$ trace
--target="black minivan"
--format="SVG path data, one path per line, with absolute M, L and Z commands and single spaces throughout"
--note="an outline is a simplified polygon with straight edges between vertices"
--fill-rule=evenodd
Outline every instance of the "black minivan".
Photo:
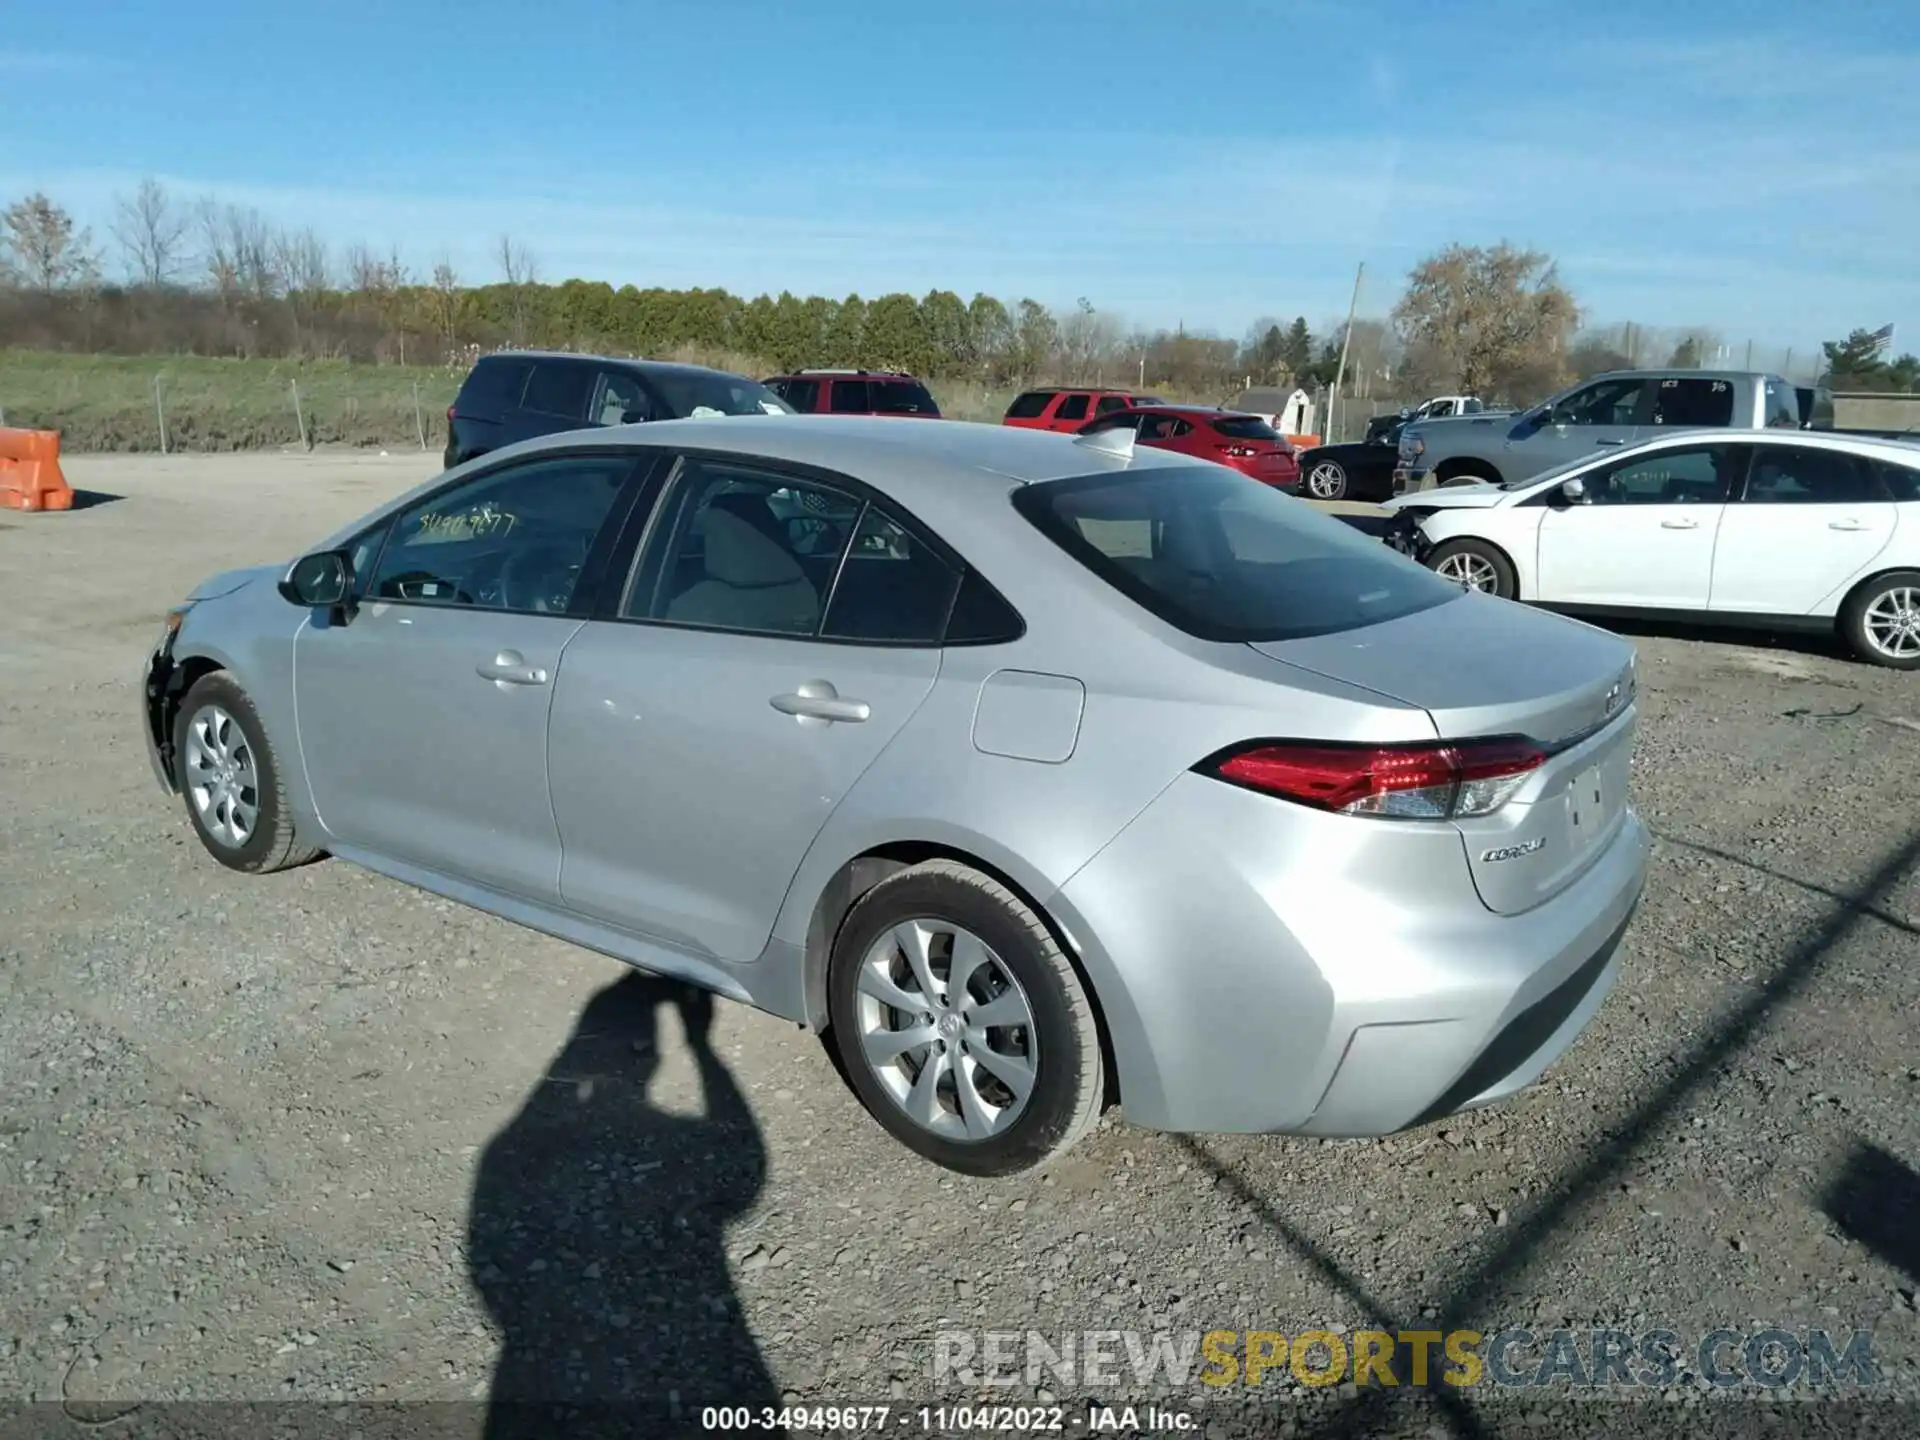
M 793 414 L 792 407 L 760 382 L 735 374 L 693 365 L 551 352 L 510 351 L 480 357 L 448 411 L 449 437 L 443 460 L 448 468 L 509 444 L 547 434 L 584 428 L 705 415 Z

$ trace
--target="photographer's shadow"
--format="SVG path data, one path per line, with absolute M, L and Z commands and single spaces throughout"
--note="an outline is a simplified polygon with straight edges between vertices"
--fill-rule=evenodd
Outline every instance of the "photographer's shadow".
M 735 1297 L 725 1253 L 725 1225 L 752 1205 L 764 1181 L 765 1151 L 758 1129 L 732 1077 L 710 1046 L 713 998 L 705 991 L 635 972 L 597 994 L 520 1113 L 488 1146 L 478 1169 L 470 1213 L 468 1260 L 473 1281 L 504 1336 L 485 1430 L 488 1436 L 550 1435 L 565 1406 L 575 1429 L 595 1411 L 623 1432 L 664 1434 L 692 1428 L 703 1405 L 778 1405 L 779 1394 Z M 701 1076 L 705 1102 L 700 1117 L 665 1114 L 651 1106 L 646 1091 L 659 1062 L 659 1009 L 671 1005 L 680 1015 Z

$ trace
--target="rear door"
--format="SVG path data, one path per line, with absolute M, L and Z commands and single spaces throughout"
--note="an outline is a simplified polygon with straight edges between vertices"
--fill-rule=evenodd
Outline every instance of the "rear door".
M 940 668 L 940 639 L 959 579 L 958 564 L 898 523 L 863 488 L 757 460 L 688 455 L 681 459 L 630 579 L 571 643 L 556 688 L 548 751 L 554 809 L 564 852 L 560 886 L 566 906 L 702 955 L 740 963 L 760 956 L 799 863 L 834 808 L 925 699 Z
M 1091 413 L 1092 396 L 1086 391 L 1069 391 L 1062 393 L 1052 410 L 1048 422 L 1048 428 L 1060 431 L 1076 431 L 1087 421 Z
M 597 368 L 587 361 L 542 358 L 534 363 L 519 406 L 509 413 L 507 443 L 587 427 L 590 402 L 596 390 Z
M 1714 570 L 1715 545 L 1730 495 L 1744 468 L 1747 447 L 1729 441 L 1661 449 L 1582 472 L 1585 503 L 1559 504 L 1557 486 L 1534 500 L 1546 508 L 1537 531 L 1536 598 L 1546 603 L 1694 610 L 1706 609 Z
M 1728 506 L 1714 554 L 1710 609 L 1738 613 L 1796 615 L 1833 613 L 1841 591 L 1887 548 L 1897 523 L 1895 500 L 1877 466 L 1867 458 L 1842 450 L 1808 445 L 1757 445 L 1740 498 Z

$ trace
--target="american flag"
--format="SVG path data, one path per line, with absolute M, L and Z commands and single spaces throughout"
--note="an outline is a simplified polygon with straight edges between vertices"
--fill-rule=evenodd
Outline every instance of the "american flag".
M 1875 346 L 1875 354 L 1892 347 L 1895 330 L 1894 324 L 1888 324 L 1873 332 L 1870 337 Z

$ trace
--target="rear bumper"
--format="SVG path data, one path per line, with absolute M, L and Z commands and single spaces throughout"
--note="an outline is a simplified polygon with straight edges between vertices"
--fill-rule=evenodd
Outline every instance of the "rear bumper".
M 1124 1111 L 1131 1122 L 1168 1131 L 1369 1136 L 1390 1133 L 1504 1098 L 1534 1082 L 1584 1031 L 1618 975 L 1618 947 L 1642 895 L 1648 854 L 1647 832 L 1630 811 L 1616 837 L 1575 881 L 1550 901 L 1520 915 L 1495 915 L 1478 901 L 1458 831 L 1322 815 L 1192 774 L 1182 778 L 1055 896 L 1050 904 L 1087 964 L 1112 1039 Z

